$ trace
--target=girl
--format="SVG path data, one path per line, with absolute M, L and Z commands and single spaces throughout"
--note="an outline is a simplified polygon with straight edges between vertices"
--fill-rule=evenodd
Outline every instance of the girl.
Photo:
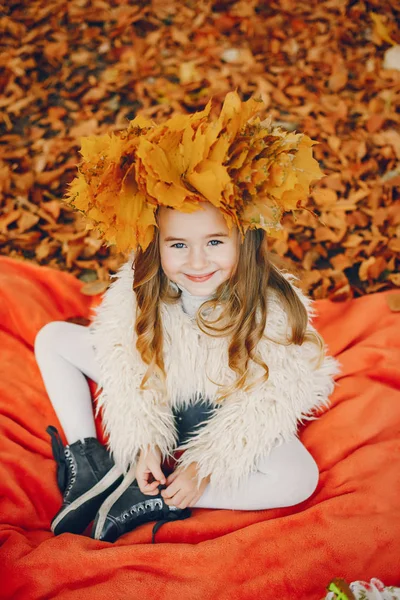
M 106 293 L 89 328 L 69 323 L 49 323 L 36 337 L 35 352 L 47 390 L 69 443 L 64 449 L 56 428 L 49 427 L 64 503 L 52 522 L 53 532 L 82 532 L 94 518 L 92 537 L 109 541 L 147 521 L 158 521 L 153 532 L 165 521 L 189 517 L 191 507 L 256 510 L 296 505 L 310 497 L 318 483 L 318 465 L 297 437 L 297 425 L 327 403 L 338 371 L 338 363 L 325 352 L 324 343 L 311 324 L 312 304 L 293 283 L 294 277 L 276 268 L 269 258 L 266 232 L 272 229 L 280 209 L 300 198 L 316 173 L 307 136 L 280 133 L 249 117 L 260 108 L 250 101 L 242 105 L 236 94 L 228 94 L 217 123 L 209 120 L 209 106 L 200 114 L 172 119 L 158 127 L 136 118 L 124 137 L 104 136 L 83 146 L 84 161 L 69 198 L 97 224 L 106 240 L 116 242 L 118 247 L 135 249 Z M 97 411 L 101 410 L 112 458 L 96 438 L 86 375 L 99 383 Z M 258 168 L 243 172 L 249 160 L 253 166 L 258 156 Z M 276 177 L 276 165 L 286 169 L 285 176 Z M 251 190 L 269 200 L 269 204 L 251 196 Z M 115 211 L 109 212 L 111 198 Z

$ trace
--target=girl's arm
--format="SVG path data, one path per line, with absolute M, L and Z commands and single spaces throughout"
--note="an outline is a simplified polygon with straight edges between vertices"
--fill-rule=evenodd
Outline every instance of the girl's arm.
M 109 437 L 109 447 L 118 466 L 124 471 L 137 459 L 139 451 L 158 447 L 163 457 L 170 456 L 176 442 L 176 434 L 174 417 L 170 408 L 162 404 L 155 391 L 139 389 L 146 368 L 136 348 L 136 335 L 134 329 L 136 313 L 136 298 L 132 288 L 133 279 L 132 258 L 118 270 L 114 281 L 106 292 L 90 327 L 96 358 L 100 366 L 101 374 L 97 390 L 100 390 L 97 401 L 96 416 L 101 410 L 105 431 Z

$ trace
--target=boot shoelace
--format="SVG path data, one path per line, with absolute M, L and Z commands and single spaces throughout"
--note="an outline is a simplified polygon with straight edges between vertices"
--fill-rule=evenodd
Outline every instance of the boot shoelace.
M 59 488 L 66 498 L 76 480 L 76 466 L 72 454 L 68 445 L 64 446 L 58 431 L 54 426 L 48 426 L 46 432 L 50 435 L 53 455 L 58 466 L 57 473 L 57 481 Z
M 174 521 L 187 519 L 191 516 L 191 512 L 190 508 L 182 509 L 173 508 L 169 508 L 165 503 L 162 498 L 157 499 L 162 503 L 162 509 L 165 505 L 168 511 L 164 518 L 159 520 L 154 526 L 152 532 L 152 544 L 156 543 L 155 542 L 155 536 L 158 530 L 166 523 Z M 168 487 L 166 484 L 158 486 L 160 492 Z
M 163 524 L 173 521 L 188 519 L 191 515 L 191 511 L 188 507 L 184 509 L 180 509 L 176 511 L 170 511 L 165 518 L 157 522 L 154 526 L 152 532 L 152 544 L 156 543 L 155 542 L 155 536 L 157 532 Z

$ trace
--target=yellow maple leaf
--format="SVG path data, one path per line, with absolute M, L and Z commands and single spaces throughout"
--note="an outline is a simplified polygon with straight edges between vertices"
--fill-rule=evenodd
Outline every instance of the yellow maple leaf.
M 286 211 L 292 210 L 298 208 L 301 203 L 306 200 L 308 195 L 308 191 L 303 188 L 300 184 L 296 183 L 293 189 L 286 190 L 281 197 L 281 201 L 282 205 Z
M 396 41 L 392 39 L 385 24 L 384 24 L 382 19 L 382 15 L 377 13 L 371 12 L 370 15 L 374 23 L 375 27 L 375 31 L 378 36 L 384 41 L 392 45 L 396 45 Z
M 65 200 L 79 210 L 84 210 L 87 208 L 91 195 L 91 191 L 89 187 L 83 174 L 79 172 L 77 177 L 70 183 L 65 197 Z
M 80 153 L 85 161 L 89 162 L 95 157 L 103 153 L 107 154 L 110 141 L 110 134 L 103 134 L 105 135 L 93 136 L 87 136 L 80 139 L 81 146 Z
M 230 177 L 226 167 L 213 161 L 205 160 L 196 168 L 196 171 L 187 174 L 186 178 L 189 183 L 203 195 L 203 197 L 210 201 L 216 206 L 220 206 L 222 199 L 222 193 L 226 185 L 230 184 Z
M 281 219 L 282 209 L 274 199 L 270 197 L 260 197 L 255 199 L 247 205 L 242 214 L 242 219 L 246 226 L 252 228 L 275 228 Z

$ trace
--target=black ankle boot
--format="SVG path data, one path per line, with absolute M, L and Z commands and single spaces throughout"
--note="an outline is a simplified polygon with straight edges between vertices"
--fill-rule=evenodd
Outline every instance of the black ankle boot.
M 143 494 L 137 485 L 137 481 L 133 478 L 132 473 L 128 472 L 120 486 L 106 499 L 97 514 L 91 532 L 91 537 L 104 541 L 113 542 L 120 536 L 133 530 L 142 524 L 153 521 L 157 521 L 153 529 L 152 542 L 155 543 L 155 535 L 159 528 L 166 522 L 185 519 L 191 516 L 190 508 L 182 509 L 172 508 L 167 505 L 161 495 L 152 496 Z M 167 486 L 160 486 L 161 490 Z
M 59 488 L 63 496 L 62 506 L 51 522 L 51 528 L 55 535 L 67 532 L 74 533 L 82 533 L 94 518 L 97 511 L 106 497 L 122 482 L 122 472 L 116 467 L 107 449 L 94 437 L 85 438 L 84 442 L 78 441 L 72 444 L 64 446 L 56 427 L 50 426 L 45 430 L 51 437 L 53 456 L 57 463 L 57 480 Z

